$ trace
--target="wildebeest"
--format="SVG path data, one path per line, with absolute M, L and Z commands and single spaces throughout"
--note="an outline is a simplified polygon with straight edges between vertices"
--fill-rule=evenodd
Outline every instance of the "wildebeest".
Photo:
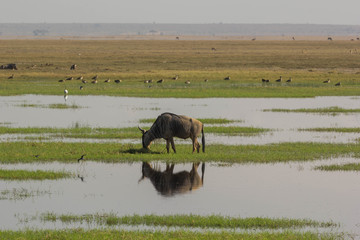
M 143 161 L 142 168 L 142 176 L 138 182 L 142 181 L 145 177 L 149 178 L 156 190 L 162 195 L 167 196 L 171 196 L 175 194 L 184 193 L 197 189 L 203 185 L 204 176 L 205 168 L 205 163 L 202 164 L 202 174 L 201 179 L 197 170 L 200 164 L 201 163 L 193 163 L 191 171 L 181 171 L 173 174 L 174 168 L 174 164 L 166 164 L 166 171 L 161 171 L 153 168 L 149 163 Z
M 0 69 L 2 69 L 17 70 L 19 69 L 17 68 L 16 64 L 12 63 L 10 64 L 2 65 L 1 64 Z
M 196 149 L 199 153 L 200 145 L 197 140 L 197 138 L 201 131 L 202 137 L 202 151 L 205 152 L 205 138 L 203 128 L 203 124 L 199 120 L 185 116 L 181 115 L 177 115 L 172 113 L 164 113 L 157 117 L 157 118 L 149 130 L 147 131 L 143 129 L 139 128 L 142 133 L 142 142 L 143 148 L 148 149 L 151 143 L 154 139 L 163 138 L 166 140 L 166 146 L 168 154 L 169 152 L 169 145 L 171 142 L 172 150 L 176 153 L 174 141 L 173 137 L 176 137 L 184 139 L 191 138 L 193 147 L 193 153 Z

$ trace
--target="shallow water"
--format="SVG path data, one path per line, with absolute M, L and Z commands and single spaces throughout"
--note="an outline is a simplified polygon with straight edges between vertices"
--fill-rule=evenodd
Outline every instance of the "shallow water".
M 173 112 L 199 118 L 224 118 L 243 121 L 234 125 L 274 129 L 272 132 L 253 137 L 228 137 L 209 135 L 207 143 L 242 144 L 262 144 L 280 142 L 312 141 L 317 142 L 354 142 L 357 138 L 356 134 L 346 133 L 326 133 L 300 132 L 296 129 L 303 128 L 328 127 L 359 127 L 360 114 L 339 114 L 335 116 L 323 114 L 266 112 L 262 110 L 276 108 L 292 109 L 303 108 L 321 108 L 335 106 L 346 108 L 358 108 L 360 100 L 358 97 L 327 97 L 305 98 L 240 98 L 182 99 L 165 99 L 94 96 L 70 96 L 65 104 L 81 106 L 79 109 L 56 109 L 33 107 L 24 107 L 20 104 L 27 104 L 44 105 L 64 103 L 63 96 L 24 95 L 18 96 L 0 97 L 0 124 L 15 127 L 73 127 L 78 126 L 101 127 L 122 127 L 139 126 L 139 119 L 150 118 L 155 118 L 163 112 Z M 14 141 L 15 137 L 7 136 L 0 136 L 1 141 Z M 62 139 L 62 141 L 95 141 L 93 140 L 86 140 Z
M 65 227 L 59 223 L 42 223 L 30 218 L 45 212 L 81 214 L 114 212 L 119 215 L 134 214 L 216 214 L 245 217 L 273 217 L 306 218 L 323 221 L 332 220 L 341 224 L 341 230 L 360 234 L 360 204 L 360 173 L 352 172 L 324 172 L 312 170 L 315 165 L 330 163 L 358 162 L 360 160 L 342 158 L 305 163 L 232 165 L 220 167 L 215 164 L 206 164 L 203 186 L 185 193 L 166 196 L 160 194 L 148 178 L 138 183 L 142 175 L 141 163 L 127 164 L 108 164 L 88 162 L 84 165 L 55 163 L 47 164 L 34 164 L 0 165 L 1 168 L 7 168 L 65 170 L 73 172 L 77 177 L 70 179 L 51 181 L 0 181 L 0 229 L 17 229 L 25 227 Z M 300 128 L 329 127 L 359 127 L 360 114 L 322 115 L 318 114 L 266 112 L 262 110 L 276 108 L 292 109 L 301 108 L 321 108 L 335 106 L 346 108 L 359 108 L 359 97 L 326 97 L 291 99 L 271 99 L 267 98 L 245 99 L 161 99 L 94 96 L 69 96 L 66 103 L 70 105 L 79 105 L 80 109 L 56 109 L 29 107 L 21 107 L 23 103 L 42 105 L 64 103 L 63 96 L 49 96 L 25 95 L 23 96 L 0 97 L 0 125 L 15 127 L 71 127 L 78 126 L 101 127 L 124 127 L 137 126 L 140 119 L 155 118 L 163 112 L 172 112 L 199 118 L 225 118 L 243 121 L 234 125 L 269 128 L 274 131 L 252 137 L 232 136 L 232 137 L 207 134 L 205 129 L 207 143 L 235 144 L 259 144 L 306 141 L 335 143 L 354 142 L 359 136 L 355 133 L 337 133 L 303 132 L 296 130 Z M 48 138 L 44 135 L 42 141 L 88 142 L 104 142 L 108 141 L 140 143 L 140 139 L 130 140 L 113 140 L 54 138 Z M 24 140 L 24 135 L 0 135 L 0 141 L 15 141 Z M 34 196 L 24 198 L 12 197 L 11 192 L 21 192 L 22 188 Z M 191 170 L 191 164 L 178 164 L 174 171 Z M 39 135 L 26 135 L 31 140 Z M 165 164 L 159 164 L 164 171 Z M 2 194 L 8 190 L 11 194 Z
M 360 205 L 360 186 L 359 182 L 360 174 L 355 172 L 323 172 L 314 170 L 314 167 L 323 164 L 353 162 L 360 162 L 356 159 L 341 158 L 305 163 L 301 162 L 282 164 L 254 164 L 223 166 L 215 164 L 206 164 L 202 186 L 191 191 L 169 195 L 164 195 L 157 191 L 148 177 L 138 183 L 142 176 L 141 163 L 127 164 L 109 164 L 88 162 L 83 165 L 54 163 L 48 164 L 33 164 L 1 165 L 0 168 L 13 169 L 33 169 L 64 170 L 69 171 L 84 178 L 75 177 L 71 179 L 46 181 L 0 181 L 0 191 L 23 188 L 40 193 L 35 196 L 18 200 L 5 199 L 0 201 L 0 223 L 1 229 L 17 229 L 25 227 L 69 227 L 66 225 L 49 223 L 45 225 L 37 220 L 26 222 L 18 221 L 47 212 L 63 214 L 115 213 L 120 216 L 130 214 L 198 214 L 202 215 L 217 214 L 240 217 L 305 218 L 322 221 L 333 221 L 341 224 L 340 230 L 360 234 Z M 174 173 L 185 170 L 190 172 L 192 164 L 175 164 Z M 157 163 L 164 171 L 166 164 Z M 200 177 L 202 172 L 199 166 L 198 171 Z

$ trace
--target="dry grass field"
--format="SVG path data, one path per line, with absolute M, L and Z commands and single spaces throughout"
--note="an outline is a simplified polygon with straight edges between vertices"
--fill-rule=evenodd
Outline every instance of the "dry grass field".
M 305 97 L 331 95 L 357 95 L 359 89 L 360 71 L 360 41 L 339 40 L 335 41 L 308 41 L 230 40 L 66 40 L 0 40 L 0 64 L 16 63 L 19 70 L 0 70 L 0 95 L 10 95 L 31 93 L 36 94 L 62 94 L 64 87 L 68 88 L 71 94 L 83 94 L 160 97 Z M 91 84 L 92 78 L 98 74 L 98 84 Z M 84 84 L 79 80 L 75 80 L 82 75 L 88 83 Z M 69 70 L 72 64 L 77 64 L 77 70 Z M 144 80 L 153 80 L 153 84 L 144 84 Z M 275 82 L 281 75 L 283 79 L 282 83 Z M 261 78 L 270 79 L 269 83 L 263 83 Z M 118 84 L 114 83 L 116 79 L 123 80 Z M 159 79 L 164 79 L 163 83 L 156 83 Z M 328 79 L 332 80 L 327 84 L 322 82 Z M 230 75 L 230 81 L 223 80 Z M 110 83 L 105 83 L 105 79 L 110 79 Z M 64 80 L 71 77 L 75 78 L 72 80 Z M 286 82 L 291 77 L 292 83 Z M 7 79 L 13 74 L 13 79 Z M 339 81 L 341 86 L 335 86 Z M 173 79 L 177 74 L 178 80 Z

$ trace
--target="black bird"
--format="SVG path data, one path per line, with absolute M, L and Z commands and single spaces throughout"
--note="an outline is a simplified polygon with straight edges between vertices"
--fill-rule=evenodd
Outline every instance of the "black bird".
M 80 86 L 80 90 L 83 90 L 83 86 Z
M 84 156 L 86 156 L 86 154 L 83 154 L 78 160 L 79 163 L 80 161 L 84 160 Z
M 282 76 L 280 76 L 280 78 L 275 81 L 277 82 L 282 82 Z
M 292 78 L 291 77 L 285 82 L 292 82 Z
M 228 76 L 223 79 L 225 80 L 230 80 L 230 76 Z
M 330 83 L 330 79 L 327 80 L 322 82 L 325 83 Z
M 342 84 L 339 82 L 334 85 L 336 86 L 340 86 Z
M 33 156 L 36 158 L 40 157 L 39 156 L 38 154 Z

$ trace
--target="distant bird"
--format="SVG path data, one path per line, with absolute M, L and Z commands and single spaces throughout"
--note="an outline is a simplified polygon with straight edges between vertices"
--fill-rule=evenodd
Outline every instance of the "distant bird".
M 78 65 L 75 64 L 71 65 L 70 70 L 76 70 L 77 66 Z
M 105 83 L 109 83 L 111 80 L 109 78 L 104 81 Z
M 208 79 L 204 79 L 204 82 L 208 82 Z
M 81 74 L 81 76 L 76 79 L 78 80 L 83 80 L 83 76 Z
M 80 90 L 83 90 L 83 86 L 80 86 Z
M 96 75 L 91 79 L 96 80 L 97 80 L 98 76 L 99 75 Z
M 275 81 L 277 82 L 282 82 L 282 76 L 280 76 L 280 78 Z
M 156 82 L 158 83 L 163 83 L 164 81 L 165 80 L 161 79 Z
M 179 76 L 177 75 L 171 79 L 176 80 L 177 80 Z
M 67 80 L 73 80 L 73 77 L 69 77 L 67 78 L 65 79 Z
M 214 47 L 210 50 L 214 51 L 218 50 Z
M 96 80 L 94 80 L 90 83 L 97 84 L 99 82 Z
M 179 37 L 177 35 L 176 40 L 179 40 Z
M 339 82 L 334 85 L 336 86 L 340 86 L 342 84 Z
M 330 79 L 323 81 L 323 83 L 330 83 Z
M 117 83 L 121 83 L 123 81 L 118 79 L 113 82 Z
M 186 84 L 190 84 L 190 81 L 188 80 L 184 83 Z
M 295 37 L 292 37 L 292 40 L 295 40 Z
M 292 82 L 292 78 L 291 77 L 285 82 L 289 82 L 287 83 Z
M 332 37 L 328 37 L 328 40 L 331 41 L 333 40 Z
M 13 79 L 14 78 L 14 74 L 12 74 L 12 75 L 7 78 L 9 79 Z
M 228 76 L 223 79 L 225 80 L 230 80 L 230 76 Z
M 252 38 L 252 41 L 255 41 L 256 39 L 257 38 Z
M 270 82 L 270 80 L 262 78 L 262 82 L 266 83 Z
M 64 89 L 64 95 L 68 95 L 68 90 L 66 89 Z
M 86 84 L 88 82 L 86 80 L 82 80 L 82 83 Z
M 153 80 L 151 79 L 147 81 L 149 82 L 147 83 L 153 83 Z
M 40 157 L 39 156 L 38 154 L 33 156 L 36 158 Z
M 65 80 L 62 79 L 58 80 L 58 82 L 65 82 L 63 81 Z
M 87 154 L 83 154 L 77 161 L 79 162 L 84 160 L 84 158 L 86 155 Z

